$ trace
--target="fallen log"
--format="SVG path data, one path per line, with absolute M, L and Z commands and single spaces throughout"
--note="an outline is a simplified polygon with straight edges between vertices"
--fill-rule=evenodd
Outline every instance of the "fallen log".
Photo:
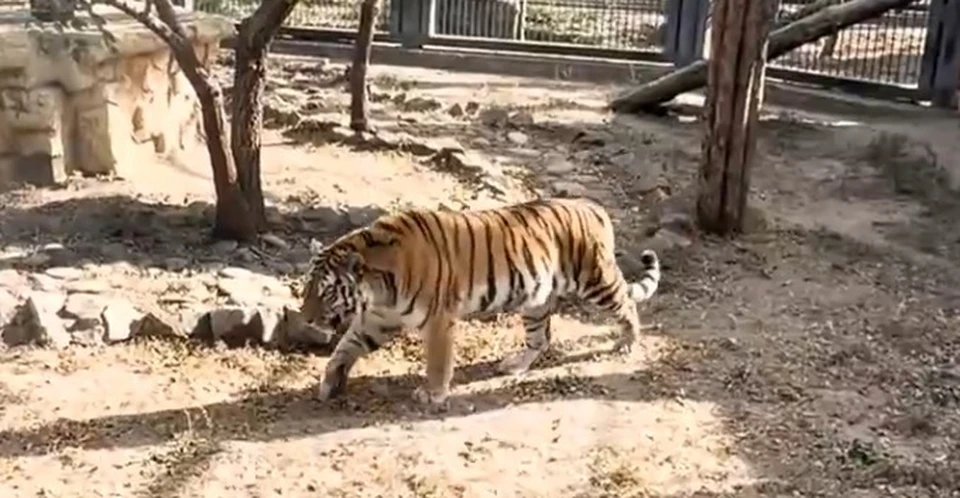
M 820 38 L 840 31 L 850 26 L 881 15 L 890 10 L 907 6 L 916 0 L 853 0 L 839 5 L 832 5 L 778 28 L 770 34 L 766 60 L 770 61 L 805 44 L 815 41 Z M 651 111 L 680 94 L 698 89 L 707 83 L 707 61 L 701 60 L 681 69 L 669 73 L 629 91 L 613 100 L 609 105 L 610 109 L 618 113 L 625 113 Z M 810 5 L 831 3 L 826 0 Z

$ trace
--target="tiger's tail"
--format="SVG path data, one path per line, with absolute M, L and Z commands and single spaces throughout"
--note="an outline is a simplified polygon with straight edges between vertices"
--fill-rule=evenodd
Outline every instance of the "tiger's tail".
M 629 283 L 628 292 L 631 299 L 638 303 L 650 299 L 657 290 L 661 277 L 660 262 L 655 250 L 647 249 L 641 253 L 640 262 L 643 267 L 643 273 L 639 281 Z

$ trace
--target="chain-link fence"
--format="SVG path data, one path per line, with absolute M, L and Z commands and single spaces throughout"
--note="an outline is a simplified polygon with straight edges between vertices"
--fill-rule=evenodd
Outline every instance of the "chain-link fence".
M 919 76 L 921 60 L 927 33 L 928 11 L 928 0 L 924 0 L 907 8 L 890 11 L 879 17 L 854 25 L 833 36 L 825 37 L 815 42 L 804 45 L 772 61 L 773 66 L 825 75 L 842 77 L 875 82 L 908 85 L 916 84 Z M 784 2 L 781 6 L 781 14 L 794 11 L 803 5 L 798 2 Z
M 496 40 L 519 48 L 531 43 L 627 51 L 660 52 L 664 43 L 666 0 L 433 0 L 435 7 L 433 33 L 438 44 L 449 38 L 472 39 Z M 906 8 L 897 9 L 801 47 L 776 59 L 771 66 L 789 70 L 879 83 L 909 86 L 918 84 L 927 32 L 930 0 L 919 0 Z M 285 24 L 290 27 L 355 31 L 358 26 L 360 0 L 301 0 Z M 196 0 L 197 10 L 222 14 L 239 20 L 255 11 L 261 0 Z M 380 0 L 377 31 L 391 33 L 390 20 L 403 18 L 401 9 L 426 5 L 423 0 Z M 813 0 L 782 0 L 780 8 L 781 15 L 795 11 Z M 0 11 L 27 7 L 27 0 L 0 0 Z
M 660 48 L 664 6 L 661 0 L 437 0 L 437 35 L 498 38 L 547 43 L 576 45 L 625 50 L 654 50 Z
M 359 19 L 359 0 L 301 0 L 297 5 L 285 24 L 291 27 L 353 30 L 358 29 Z M 239 19 L 251 14 L 260 5 L 260 0 L 197 0 L 196 7 L 200 11 L 215 13 Z M 388 31 L 388 18 L 390 10 L 390 0 L 380 0 L 380 7 L 378 19 L 377 31 Z

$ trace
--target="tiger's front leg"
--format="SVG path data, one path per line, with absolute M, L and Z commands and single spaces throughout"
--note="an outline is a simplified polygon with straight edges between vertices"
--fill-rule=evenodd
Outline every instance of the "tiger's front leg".
M 327 363 L 322 380 L 318 390 L 317 397 L 321 402 L 341 395 L 345 389 L 350 370 L 361 357 L 379 349 L 395 335 L 396 330 L 377 327 L 371 327 L 358 318 L 351 325 L 338 342 Z
M 425 327 L 423 331 L 423 337 L 426 353 L 426 382 L 414 391 L 413 398 L 419 403 L 431 406 L 445 406 L 449 394 L 454 368 L 455 322 L 448 317 L 432 319 Z

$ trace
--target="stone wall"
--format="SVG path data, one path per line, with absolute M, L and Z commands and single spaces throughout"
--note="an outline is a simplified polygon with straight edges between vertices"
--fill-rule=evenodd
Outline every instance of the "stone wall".
M 139 24 L 117 13 L 104 12 L 105 30 L 114 36 L 109 44 L 97 28 L 63 30 L 53 24 L 29 22 L 28 13 L 0 18 L 0 190 L 21 183 L 47 185 L 60 181 L 70 173 L 123 175 L 129 169 L 148 163 L 158 155 L 174 155 L 194 148 L 200 143 L 198 103 L 192 89 L 164 43 Z M 232 24 L 224 18 L 207 14 L 184 12 L 180 18 L 192 36 L 195 49 L 201 62 L 208 67 L 214 59 L 221 39 L 234 33 Z

